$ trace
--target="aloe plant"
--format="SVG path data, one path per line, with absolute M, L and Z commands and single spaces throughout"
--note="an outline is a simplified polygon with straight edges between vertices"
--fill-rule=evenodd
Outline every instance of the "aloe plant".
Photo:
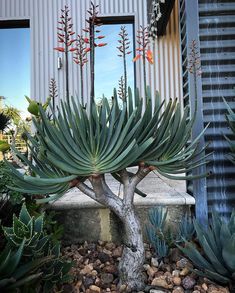
M 76 187 L 94 200 L 111 209 L 120 219 L 124 225 L 124 249 L 119 268 L 121 284 L 128 284 L 132 291 L 143 287 L 141 267 L 144 261 L 144 248 L 142 234 L 139 221 L 135 213 L 133 202 L 137 184 L 156 168 L 159 173 L 169 178 L 184 179 L 188 177 L 179 175 L 205 163 L 205 158 L 197 155 L 203 153 L 203 150 L 197 151 L 197 143 L 200 137 L 188 144 L 192 128 L 193 120 L 188 119 L 189 108 L 185 108 L 183 116 L 178 101 L 171 99 L 164 110 L 164 102 L 160 103 L 157 94 L 153 102 L 148 88 L 146 97 L 141 98 L 136 90 L 134 98 L 129 87 L 127 100 L 120 103 L 117 98 L 117 94 L 115 89 L 111 107 L 105 97 L 99 106 L 92 100 L 90 109 L 86 109 L 72 98 L 70 102 L 62 100 L 60 107 L 53 115 L 53 124 L 49 119 L 44 109 L 40 106 L 40 119 L 33 119 L 36 130 L 35 136 L 27 135 L 34 164 L 13 148 L 19 158 L 28 166 L 30 175 L 22 175 L 14 167 L 9 166 L 18 186 L 12 189 L 33 195 L 37 193 L 45 196 L 37 201 L 41 203 L 56 200 L 72 187 Z M 122 198 L 112 192 L 105 179 L 106 173 L 111 173 L 124 185 L 124 194 Z M 137 171 L 130 173 L 127 168 L 137 166 Z M 87 185 L 86 181 L 91 182 L 91 187 Z M 196 157 L 200 159 L 192 162 Z M 142 108 L 145 103 L 147 108 Z
M 24 248 L 23 255 L 28 256 L 42 256 L 44 253 L 44 249 L 45 245 L 49 242 L 49 236 L 44 235 L 43 228 L 43 224 L 44 214 L 35 219 L 35 218 L 30 216 L 24 203 L 23 204 L 18 218 L 14 213 L 13 218 L 13 227 L 3 227 L 4 234 L 8 242 L 13 247 L 19 247 L 24 239 Z
M 60 256 L 60 245 L 58 242 L 52 243 L 50 236 L 46 235 L 44 231 L 44 213 L 36 218 L 30 216 L 25 204 L 23 203 L 19 216 L 13 215 L 13 227 L 2 227 L 7 241 L 7 248 L 8 254 L 11 254 L 11 250 L 18 250 L 18 261 L 22 256 L 24 264 L 21 262 L 23 267 L 29 268 L 34 264 L 40 264 L 38 268 L 39 270 L 35 276 L 40 276 L 40 280 L 43 287 L 44 292 L 50 292 L 54 285 L 61 283 L 70 278 L 68 274 L 72 264 L 65 262 Z M 14 274 L 10 277 L 14 279 Z M 3 258 L 5 257 L 6 253 L 4 253 Z M 31 264 L 30 260 L 34 260 Z M 25 261 L 28 265 L 24 265 Z M 11 269 L 9 274 L 12 274 Z
M 194 225 L 199 243 L 201 247 L 200 251 L 195 245 L 189 242 L 186 242 L 185 247 L 181 249 L 192 261 L 199 270 L 194 270 L 200 275 L 205 276 L 217 282 L 230 284 L 234 291 L 235 281 L 235 210 L 231 216 L 228 222 L 221 218 L 217 212 L 213 212 L 211 222 L 208 228 L 203 227 L 199 224 L 197 220 L 194 220 Z
M 178 226 L 174 230 L 168 225 L 166 221 L 168 213 L 168 209 L 162 206 L 158 206 L 153 208 L 149 211 L 148 217 L 149 223 L 146 227 L 146 233 L 149 240 L 152 246 L 155 250 L 159 258 L 167 257 L 170 251 L 170 248 L 175 247 L 179 243 L 186 241 L 192 240 L 195 231 L 192 218 L 186 213 L 182 218 Z
M 16 250 L 7 245 L 0 255 L 0 291 L 6 292 L 10 292 L 20 288 L 29 286 L 32 283 L 38 281 L 41 277 L 43 273 L 40 271 L 40 267 L 49 261 L 52 257 L 46 257 L 31 261 L 31 260 L 22 264 L 21 260 L 22 260 L 24 246 L 26 241 L 24 239 Z

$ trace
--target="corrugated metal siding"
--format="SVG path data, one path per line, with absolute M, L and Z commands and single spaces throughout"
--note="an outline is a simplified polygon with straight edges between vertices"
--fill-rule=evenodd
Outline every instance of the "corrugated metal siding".
M 60 10 L 66 4 L 71 8 L 74 25 L 74 29 L 78 34 L 85 25 L 85 16 L 90 4 L 90 0 L 39 0 L 0 0 L 0 19 L 30 18 L 31 54 L 31 96 L 39 100 L 45 100 L 48 94 L 48 84 L 51 77 L 54 77 L 59 85 L 59 92 L 60 96 L 64 96 L 64 74 L 63 69 L 57 71 L 57 56 L 62 56 L 53 50 L 57 43 L 56 34 L 57 21 L 60 14 Z M 178 41 L 178 26 L 177 9 L 175 9 L 171 16 L 170 22 L 167 29 L 167 35 L 159 40 L 154 44 L 154 48 L 156 59 L 155 65 L 148 68 L 148 79 L 150 79 L 149 72 L 155 77 L 151 81 L 153 91 L 158 89 L 163 97 L 167 99 L 171 97 L 181 97 L 181 93 L 179 85 L 180 76 Z M 113 16 L 134 15 L 135 19 L 135 29 L 137 30 L 140 25 L 147 26 L 147 1 L 139 0 L 96 0 L 95 2 L 100 5 L 100 11 L 102 16 Z M 79 94 L 79 71 L 77 66 L 72 63 L 70 58 L 70 72 L 72 72 L 70 82 L 70 89 L 71 93 Z M 136 62 L 136 83 L 143 93 L 143 77 L 141 67 L 141 62 Z M 89 97 L 89 65 L 85 71 L 85 96 Z
M 169 22 L 166 29 L 166 35 L 158 38 L 153 46 L 153 49 L 155 57 L 155 61 L 154 66 L 150 67 L 151 76 L 153 76 L 151 83 L 153 90 L 159 90 L 161 97 L 167 100 L 170 98 L 177 98 L 182 99 L 181 77 L 181 64 L 179 36 L 179 26 L 178 5 L 178 1 L 175 1 L 175 5 L 172 11 Z
M 202 69 L 202 88 L 204 124 L 210 122 L 210 126 L 205 136 L 206 142 L 211 142 L 207 152 L 213 151 L 211 163 L 207 167 L 212 172 L 212 176 L 207 180 L 207 193 L 209 208 L 214 207 L 224 214 L 230 213 L 235 206 L 235 168 L 226 156 L 229 152 L 229 148 L 223 134 L 230 135 L 231 133 L 225 118 L 226 109 L 222 99 L 223 96 L 235 110 L 235 50 L 235 1 L 232 0 L 228 1 L 215 0 L 211 1 L 199 0 L 199 24 L 200 46 Z
M 199 34 L 197 29 L 198 25 L 197 8 L 197 2 L 193 1 L 181 0 L 179 10 L 180 17 L 181 41 L 182 69 L 183 74 L 182 83 L 184 105 L 190 105 L 191 113 L 195 113 L 195 107 L 197 104 L 197 115 L 192 130 L 192 137 L 193 139 L 199 136 L 204 127 L 202 109 L 203 109 L 201 76 L 199 75 L 190 74 L 187 69 L 188 65 L 188 57 L 191 51 L 190 47 L 193 40 L 199 45 Z M 191 181 L 187 181 L 187 188 L 188 192 L 194 195 L 197 204 L 195 205 L 197 218 L 204 224 L 208 217 L 206 179 L 205 177 L 200 179 Z M 206 174 L 206 166 L 202 165 L 192 171 L 192 175 Z M 205 141 L 203 135 L 198 142 L 198 147 L 203 150 L 205 146 Z
M 186 3 L 186 0 L 180 0 L 180 7 L 181 40 L 182 57 L 183 85 L 183 95 L 185 104 L 189 104 L 189 98 L 193 97 L 189 82 L 190 78 L 187 69 L 187 57 L 189 54 L 189 43 L 186 38 L 193 37 L 187 33 L 187 26 L 194 26 L 194 30 L 197 31 L 199 36 L 198 43 L 200 49 L 202 70 L 202 75 L 198 83 L 200 86 L 200 93 L 202 97 L 202 102 L 201 113 L 204 125 L 210 122 L 210 125 L 204 136 L 205 142 L 210 144 L 206 153 L 213 152 L 210 158 L 211 162 L 207 166 L 207 171 L 213 173 L 206 181 L 206 190 L 209 212 L 213 209 L 217 209 L 221 214 L 228 215 L 235 207 L 235 168 L 228 159 L 229 148 L 223 134 L 230 136 L 231 132 L 228 127 L 225 117 L 226 110 L 222 98 L 223 97 L 227 100 L 232 108 L 235 108 L 235 92 L 234 88 L 235 78 L 235 1 L 205 0 L 200 0 L 196 2 L 197 10 L 193 10 L 197 15 L 197 24 L 193 23 L 191 15 L 186 15 L 190 9 L 186 9 L 185 5 L 191 6 L 193 3 Z M 192 189 L 192 184 L 189 184 L 189 188 Z

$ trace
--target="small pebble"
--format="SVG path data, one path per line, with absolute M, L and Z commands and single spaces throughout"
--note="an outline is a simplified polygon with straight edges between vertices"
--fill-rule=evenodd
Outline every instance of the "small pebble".
M 196 280 L 189 276 L 186 276 L 182 281 L 182 286 L 186 289 L 192 289 L 196 283 Z
M 151 265 L 155 267 L 158 267 L 159 265 L 158 259 L 156 258 L 151 258 Z
M 143 274 L 145 282 L 145 290 L 139 292 L 131 290 L 124 285 L 119 290 L 118 285 L 119 281 L 118 274 L 118 263 L 122 254 L 123 247 L 112 242 L 99 241 L 98 243 L 83 243 L 83 245 L 73 245 L 62 248 L 62 252 L 65 258 L 69 260 L 73 260 L 75 264 L 71 270 L 71 275 L 74 276 L 74 283 L 64 284 L 62 289 L 64 293 L 76 293 L 80 292 L 89 293 L 125 293 L 129 292 L 136 293 L 186 293 L 230 293 L 226 287 L 222 287 L 205 278 L 200 278 L 195 274 L 191 272 L 192 263 L 181 255 L 181 252 L 177 249 L 173 250 L 169 257 L 160 261 L 156 258 L 156 254 L 148 244 L 145 244 L 145 263 L 143 266 Z
M 185 292 L 183 288 L 180 286 L 176 287 L 175 287 L 172 292 L 173 293 L 184 293 Z
M 98 286 L 94 285 L 91 285 L 89 288 L 90 291 L 88 292 L 93 293 L 100 293 L 101 291 L 101 290 Z
M 206 283 L 203 283 L 201 286 L 203 290 L 207 291 L 208 289 L 208 287 Z
M 181 285 L 181 278 L 179 277 L 174 277 L 173 279 L 173 283 L 177 286 Z

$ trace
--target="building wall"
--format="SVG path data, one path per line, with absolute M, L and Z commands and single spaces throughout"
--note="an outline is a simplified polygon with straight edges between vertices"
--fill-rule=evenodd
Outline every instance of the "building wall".
M 85 27 L 85 16 L 91 0 L 0 0 L 0 20 L 13 19 L 30 19 L 31 55 L 31 97 L 41 101 L 45 100 L 48 95 L 48 84 L 51 77 L 55 78 L 59 86 L 59 92 L 60 96 L 64 96 L 64 69 L 57 70 L 57 57 L 63 55 L 52 50 L 57 44 L 56 31 L 57 21 L 60 14 L 60 10 L 66 4 L 70 7 L 72 14 L 74 26 L 74 30 L 78 33 Z M 148 67 L 148 79 L 150 80 L 150 73 L 153 78 L 149 82 L 152 87 L 152 91 L 159 90 L 162 97 L 167 99 L 177 97 L 181 98 L 180 79 L 180 68 L 178 20 L 177 8 L 176 6 L 172 13 L 167 29 L 167 35 L 157 40 L 153 45 L 153 49 L 155 53 L 155 64 Z M 101 16 L 114 16 L 133 15 L 135 18 L 135 31 L 140 25 L 147 26 L 147 1 L 139 0 L 96 0 L 95 3 L 100 5 L 100 12 Z M 70 92 L 79 95 L 79 77 L 78 66 L 74 65 L 70 57 L 70 69 L 72 72 L 70 80 Z M 143 78 L 141 62 L 136 62 L 136 83 L 143 93 Z M 89 95 L 89 65 L 85 70 L 85 100 Z
M 192 109 L 196 99 L 195 86 L 196 86 L 198 108 L 196 121 L 194 125 L 193 136 L 196 137 L 207 124 L 208 126 L 203 137 L 203 145 L 209 144 L 206 149 L 206 154 L 211 154 L 208 158 L 208 163 L 204 169 L 209 174 L 208 178 L 194 181 L 189 184 L 189 188 L 196 198 L 196 208 L 201 216 L 207 210 L 206 204 L 210 215 L 213 210 L 216 210 L 226 217 L 230 215 L 235 206 L 235 167 L 229 159 L 230 147 L 224 136 L 225 135 L 234 141 L 234 138 L 226 120 L 227 110 L 223 98 L 227 101 L 232 109 L 235 109 L 234 89 L 235 65 L 235 0 L 226 1 L 214 0 L 202 0 L 194 1 L 180 0 L 181 29 L 182 49 L 182 57 L 183 81 L 182 85 L 185 104 L 190 104 Z M 200 61 L 202 74 L 198 76 L 195 83 L 193 75 L 188 73 L 187 66 L 187 59 L 190 54 L 190 47 L 192 40 L 196 40 L 198 49 L 200 53 Z

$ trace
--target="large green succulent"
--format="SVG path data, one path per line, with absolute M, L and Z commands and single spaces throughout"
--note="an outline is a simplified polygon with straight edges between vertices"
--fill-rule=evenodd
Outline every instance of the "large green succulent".
M 193 262 L 198 269 L 196 272 L 201 275 L 206 276 L 218 282 L 225 283 L 235 284 L 235 212 L 233 212 L 229 221 L 222 220 L 218 214 L 214 212 L 212 216 L 211 224 L 206 229 L 199 224 L 197 220 L 194 220 L 194 224 L 198 240 L 202 249 L 201 253 L 196 246 L 191 243 L 186 242 L 185 247 L 181 249 Z
M 146 109 L 143 108 L 144 101 L 136 90 L 134 100 L 129 88 L 128 101 L 122 101 L 120 106 L 115 90 L 111 106 L 105 97 L 98 107 L 94 101 L 87 110 L 72 98 L 70 102 L 62 102 L 56 113 L 53 113 L 53 121 L 49 120 L 44 110 L 40 106 L 40 119 L 33 119 L 36 130 L 36 136 L 28 135 L 29 147 L 31 151 L 34 164 L 14 149 L 16 153 L 29 168 L 30 175 L 23 175 L 10 166 L 13 175 L 18 186 L 15 190 L 22 191 L 29 194 L 53 195 L 49 198 L 38 200 L 40 202 L 56 199 L 70 188 L 70 182 L 76 178 L 82 181 L 92 175 L 111 173 L 117 178 L 120 170 L 132 166 L 137 166 L 142 162 L 157 169 L 159 173 L 169 178 L 184 179 L 180 174 L 191 170 L 205 163 L 205 157 L 198 156 L 197 145 L 200 136 L 188 144 L 194 119 L 188 119 L 190 108 L 186 107 L 182 116 L 179 103 L 175 100 L 170 100 L 164 109 L 164 103 L 159 104 L 158 94 L 153 102 L 149 90 L 146 99 Z M 199 177 L 207 175 L 202 173 Z

